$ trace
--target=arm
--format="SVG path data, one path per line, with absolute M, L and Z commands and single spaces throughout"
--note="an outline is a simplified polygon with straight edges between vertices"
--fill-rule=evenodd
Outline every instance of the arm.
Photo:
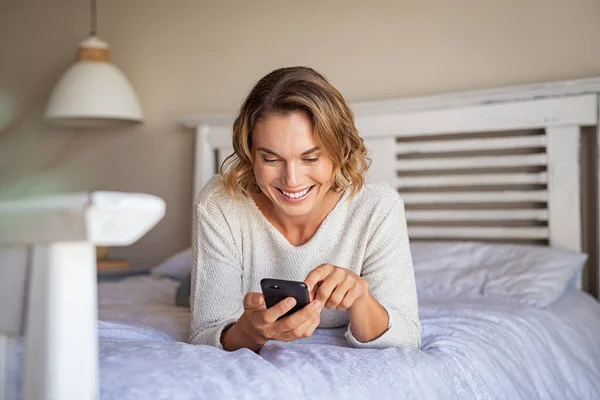
M 224 349 L 229 351 L 233 351 L 237 350 L 241 348 L 247 348 L 251 350 L 256 352 L 260 350 L 264 343 L 256 343 L 252 341 L 250 337 L 246 336 L 241 330 L 239 324 L 236 323 L 229 328 L 223 331 L 221 342 Z
M 205 344 L 223 348 L 221 340 L 222 333 L 236 322 L 243 312 L 242 273 L 242 263 L 240 251 L 235 243 L 233 234 L 229 224 L 219 204 L 210 198 L 205 199 L 201 197 L 195 204 L 194 215 L 193 261 L 190 303 L 191 311 L 190 342 L 194 344 Z
M 349 310 L 349 320 L 352 327 L 352 333 L 359 342 L 369 342 L 378 338 L 388 330 L 389 322 L 389 317 L 386 310 L 368 290 L 363 296 L 357 299 Z
M 368 292 L 356 301 L 349 314 L 350 321 L 346 336 L 350 344 L 356 347 L 382 347 L 403 346 L 418 348 L 421 342 L 421 327 L 418 314 L 418 305 L 415 280 L 403 202 L 399 199 L 374 232 L 368 243 L 361 275 L 368 285 Z

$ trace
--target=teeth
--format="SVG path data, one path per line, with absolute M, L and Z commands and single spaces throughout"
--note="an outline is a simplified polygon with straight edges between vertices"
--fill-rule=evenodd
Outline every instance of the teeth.
M 282 190 L 282 191 L 286 196 L 291 198 L 294 199 L 302 197 L 310 190 L 310 187 L 300 192 L 294 193 L 290 193 Z

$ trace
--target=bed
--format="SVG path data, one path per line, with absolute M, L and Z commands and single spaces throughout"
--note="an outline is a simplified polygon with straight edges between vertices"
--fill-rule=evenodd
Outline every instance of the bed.
M 600 306 L 597 301 L 598 265 L 597 139 L 600 80 L 594 79 L 411 99 L 391 100 L 353 104 L 358 127 L 373 160 L 369 178 L 386 180 L 398 189 L 405 202 L 419 297 L 419 311 L 424 333 L 420 350 L 394 348 L 381 350 L 349 348 L 342 328 L 317 330 L 311 338 L 290 343 L 270 342 L 257 354 L 247 349 L 229 353 L 212 347 L 187 344 L 190 309 L 175 304 L 176 293 L 192 267 L 189 248 L 153 267 L 150 274 L 99 284 L 97 336 L 98 347 L 99 389 L 79 385 L 82 391 L 59 398 L 146 399 L 281 399 L 321 398 L 326 399 L 600 399 Z M 181 122 L 196 133 L 196 160 L 194 194 L 213 176 L 220 162 L 231 152 L 231 115 L 190 116 Z

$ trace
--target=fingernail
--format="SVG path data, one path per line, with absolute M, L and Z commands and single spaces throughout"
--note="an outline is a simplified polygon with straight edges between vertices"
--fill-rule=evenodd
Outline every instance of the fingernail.
M 289 298 L 287 299 L 286 300 L 286 305 L 291 306 L 294 304 L 294 299 L 290 298 Z

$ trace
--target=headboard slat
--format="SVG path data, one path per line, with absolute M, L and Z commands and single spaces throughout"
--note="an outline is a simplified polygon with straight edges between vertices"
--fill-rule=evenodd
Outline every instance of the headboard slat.
M 402 196 L 406 204 L 428 204 L 461 203 L 473 203 L 496 202 L 504 203 L 521 202 L 546 202 L 548 199 L 548 192 L 545 190 L 537 191 L 500 191 L 478 192 L 449 192 L 427 193 L 403 193 Z
M 449 186 L 462 186 L 467 187 L 471 186 L 490 185 L 531 184 L 529 185 L 539 184 L 546 184 L 547 180 L 547 176 L 546 172 L 538 172 L 536 173 L 507 173 L 485 174 L 442 175 L 397 177 L 395 186 L 400 189 L 407 188 L 425 188 Z
M 440 153 L 456 151 L 484 151 L 502 149 L 541 148 L 545 147 L 546 141 L 544 135 L 536 135 L 534 136 L 526 136 L 498 138 L 469 139 L 447 140 L 430 140 L 424 139 L 423 142 L 403 142 L 397 146 L 397 154 L 402 155 L 434 153 Z
M 414 171 L 440 170 L 449 169 L 472 169 L 473 167 L 482 168 L 498 168 L 520 166 L 543 166 L 547 164 L 547 158 L 545 154 L 529 154 L 525 155 L 513 155 L 483 156 L 436 158 L 400 159 L 395 163 L 399 170 Z
M 597 119 L 596 96 L 592 95 L 582 95 L 584 96 L 541 99 L 464 107 L 436 110 L 377 114 L 360 116 L 356 121 L 359 130 L 365 138 L 396 136 L 403 137 L 452 134 L 474 132 L 521 130 L 553 126 L 578 125 L 594 125 Z
M 474 210 L 470 209 L 464 210 L 413 210 L 409 209 L 405 211 L 408 221 L 500 221 L 498 222 L 519 220 L 530 221 L 548 221 L 548 212 L 544 209 L 519 209 L 497 210 Z
M 545 227 L 455 227 L 432 227 L 408 226 L 409 236 L 413 239 L 443 239 L 447 238 L 462 239 L 475 239 L 480 240 L 492 238 L 517 239 L 546 239 L 548 236 L 548 229 Z

